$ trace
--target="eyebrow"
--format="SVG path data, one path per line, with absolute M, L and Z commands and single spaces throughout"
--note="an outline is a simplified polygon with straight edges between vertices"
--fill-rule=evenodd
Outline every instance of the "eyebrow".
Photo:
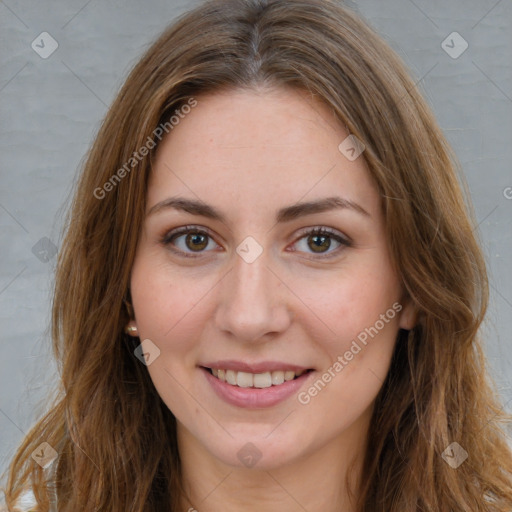
M 285 207 L 279 210 L 276 215 L 276 222 L 279 223 L 289 222 L 303 216 L 315 214 L 337 209 L 349 209 L 367 217 L 372 217 L 362 206 L 350 200 L 336 196 L 312 201 L 299 203 Z M 203 202 L 182 197 L 171 197 L 160 202 L 151 207 L 146 216 L 152 215 L 156 213 L 170 208 L 201 216 L 224 223 L 226 223 L 226 218 L 222 213 L 213 207 Z

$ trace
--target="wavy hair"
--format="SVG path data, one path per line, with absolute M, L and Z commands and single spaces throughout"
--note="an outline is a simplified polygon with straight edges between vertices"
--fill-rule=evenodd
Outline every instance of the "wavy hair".
M 458 161 L 402 61 L 379 35 L 346 6 L 327 0 L 216 0 L 203 3 L 177 20 L 154 43 L 132 70 L 105 118 L 81 172 L 65 225 L 65 235 L 58 258 L 52 312 L 52 342 L 60 373 L 60 389 L 44 417 L 37 422 L 21 444 L 9 468 L 5 492 L 7 505 L 11 511 L 24 488 L 33 490 L 40 511 L 134 511 L 177 510 L 182 489 L 175 419 L 157 393 L 145 367 L 136 359 L 124 328 L 129 319 L 129 278 L 144 214 L 148 179 L 157 146 L 145 158 L 130 160 L 162 123 L 192 98 L 221 90 L 275 87 L 302 89 L 325 103 L 352 135 L 364 142 L 367 166 L 380 193 L 391 254 L 403 286 L 419 312 L 416 328 L 398 334 L 391 366 L 374 407 L 360 487 L 353 492 L 357 512 L 510 512 L 512 508 L 512 455 L 502 423 L 512 418 L 504 413 L 486 367 L 479 334 L 488 303 L 488 284 L 484 260 L 472 225 L 473 215 Z M 41 469 L 30 455 L 43 440 L 55 448 L 60 456 L 48 469 Z M 441 456 L 456 441 L 470 456 L 455 470 Z M 111 181 L 124 168 L 123 179 Z

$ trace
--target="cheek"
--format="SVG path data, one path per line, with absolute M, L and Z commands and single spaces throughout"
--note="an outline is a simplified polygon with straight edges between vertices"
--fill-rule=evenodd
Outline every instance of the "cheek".
M 190 279 L 186 280 L 170 273 L 165 263 L 159 263 L 149 258 L 136 260 L 132 271 L 131 284 L 131 293 L 135 314 L 135 318 L 141 338 L 149 338 L 164 350 L 171 342 L 174 349 L 179 350 L 187 338 L 182 331 L 187 328 L 187 318 L 205 294 L 205 285 L 198 280 Z
M 327 338 L 321 336 L 318 331 L 315 341 L 327 356 L 315 382 L 298 396 L 299 403 L 310 408 L 310 417 L 321 418 L 322 424 L 331 425 L 334 430 L 340 427 L 340 422 L 347 425 L 365 411 L 376 397 L 387 375 L 397 336 L 400 306 L 396 299 L 399 295 L 390 281 L 372 279 L 367 282 L 363 280 L 340 286 L 339 292 L 330 294 L 331 299 L 324 303 L 329 308 L 330 328 L 337 334 L 332 334 Z
M 198 282 L 184 279 L 170 273 L 165 263 L 157 262 L 155 258 L 146 257 L 136 259 L 131 276 L 131 293 L 140 340 L 149 339 L 160 349 L 160 355 L 146 368 L 159 395 L 173 413 L 196 415 L 195 402 L 191 401 L 187 393 L 183 393 L 182 383 L 189 379 L 189 372 L 194 366 L 194 345 L 192 341 L 195 337 L 193 332 L 198 322 L 192 322 L 194 307 L 204 295 L 204 287 Z
M 367 267 L 359 272 L 355 268 L 345 275 L 337 276 L 336 280 L 328 280 L 318 281 L 314 291 L 301 290 L 302 296 L 306 297 L 305 304 L 310 307 L 309 318 L 310 336 L 325 348 L 332 358 L 349 349 L 352 341 L 360 335 L 362 342 L 369 329 L 374 334 L 376 321 L 380 339 L 389 338 L 394 340 L 398 327 L 398 319 L 399 313 L 393 307 L 400 295 L 398 285 L 389 268 L 383 269 L 376 267 L 374 272 L 368 272 Z M 320 326 L 319 319 L 323 321 Z

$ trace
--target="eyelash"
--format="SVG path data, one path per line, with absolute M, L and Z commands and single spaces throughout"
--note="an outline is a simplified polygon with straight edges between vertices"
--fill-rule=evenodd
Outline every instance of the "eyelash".
M 351 241 L 347 238 L 341 236 L 337 232 L 325 227 L 316 227 L 307 231 L 303 231 L 300 236 L 294 243 L 294 244 L 306 237 L 311 236 L 327 236 L 333 239 L 340 244 L 340 247 L 331 252 L 326 254 L 318 253 L 316 259 L 325 259 L 333 257 L 336 253 L 344 247 L 351 247 L 352 245 Z M 185 226 L 167 233 L 161 238 L 160 243 L 167 247 L 171 246 L 175 239 L 184 234 L 192 234 L 205 235 L 213 239 L 213 237 L 209 230 L 195 226 Z M 196 258 L 201 257 L 202 252 L 199 252 L 195 255 L 171 248 L 170 250 L 175 253 L 188 258 Z M 291 252 L 297 252 L 295 249 Z

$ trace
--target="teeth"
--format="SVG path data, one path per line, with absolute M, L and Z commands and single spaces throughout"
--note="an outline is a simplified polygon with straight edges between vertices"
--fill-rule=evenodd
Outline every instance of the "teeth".
M 285 371 L 284 373 L 284 377 L 285 381 L 289 381 L 294 379 L 293 378 L 295 377 L 295 372 L 291 371 Z
M 254 387 L 257 388 L 266 388 L 283 384 L 286 381 L 290 381 L 306 372 L 304 370 L 298 372 L 290 371 L 281 371 L 283 370 L 262 373 L 258 374 L 254 374 L 246 372 L 237 372 L 232 370 L 212 369 L 213 375 L 222 381 L 232 385 L 244 388 Z
M 225 376 L 226 378 L 226 382 L 227 382 L 232 385 L 237 385 L 236 374 L 234 371 L 230 370 L 226 370 Z
M 266 388 L 271 387 L 272 383 L 272 379 L 270 371 L 265 373 L 259 374 L 255 374 L 253 377 L 253 383 L 254 387 L 259 388 Z
M 284 383 L 284 376 L 285 372 L 283 371 L 275 371 L 271 373 L 271 378 L 273 386 L 274 385 L 279 385 L 283 383 Z
M 253 375 L 249 373 L 243 372 L 237 372 L 236 381 L 237 385 L 240 387 L 245 387 L 243 388 L 252 387 L 253 385 Z

